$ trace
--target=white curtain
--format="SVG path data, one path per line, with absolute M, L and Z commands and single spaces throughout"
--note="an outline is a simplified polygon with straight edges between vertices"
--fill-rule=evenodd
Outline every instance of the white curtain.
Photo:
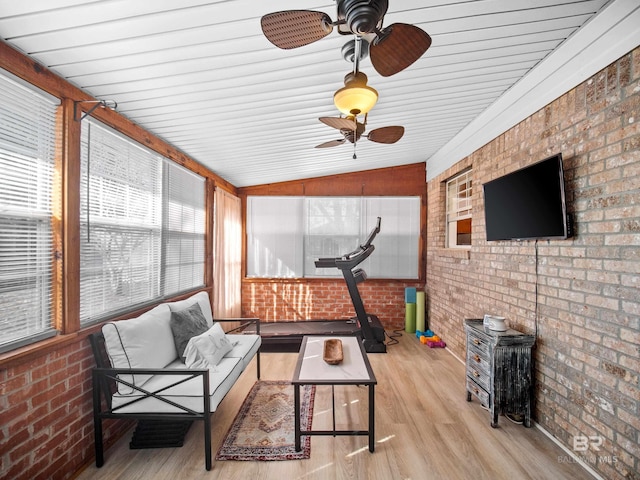
M 214 279 L 213 310 L 214 318 L 241 317 L 241 252 L 242 248 L 241 225 L 241 199 L 217 187 L 214 198 L 214 247 L 213 270 Z M 224 329 L 232 328 L 232 325 L 226 325 Z

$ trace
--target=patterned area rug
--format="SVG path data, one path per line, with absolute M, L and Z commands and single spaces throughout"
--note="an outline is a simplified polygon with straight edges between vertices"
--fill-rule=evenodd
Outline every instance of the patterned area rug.
M 216 456 L 216 460 L 268 461 L 306 459 L 310 457 L 310 436 L 301 436 L 301 451 L 295 452 L 294 417 L 294 388 L 289 381 L 256 381 L 240 409 Z M 312 422 L 315 386 L 301 386 L 301 430 L 310 430 Z

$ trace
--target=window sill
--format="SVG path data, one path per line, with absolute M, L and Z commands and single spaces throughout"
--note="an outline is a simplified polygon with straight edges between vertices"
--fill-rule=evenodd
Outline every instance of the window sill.
M 346 282 L 342 276 L 340 277 L 311 277 L 301 278 L 297 277 L 285 278 L 249 277 L 243 277 L 242 282 L 251 283 L 302 283 L 325 282 L 331 282 L 331 281 L 343 283 Z M 369 277 L 366 281 L 368 283 L 398 282 L 403 283 L 412 283 L 421 282 L 421 280 L 417 278 L 412 279 L 410 278 L 405 279 L 401 278 L 373 278 Z
M 142 308 L 99 321 L 93 324 L 81 327 L 79 331 L 58 335 L 0 354 L 0 369 L 11 367 L 53 352 L 67 345 L 83 341 L 90 334 L 100 330 L 103 324 L 109 321 L 115 321 L 123 319 L 136 317 L 162 303 L 172 302 L 185 299 L 201 291 L 207 291 L 211 297 L 211 288 L 200 288 L 174 297 L 168 298 L 160 302 L 153 303 Z
M 56 350 L 64 346 L 78 341 L 78 333 L 70 334 L 59 334 L 53 337 L 0 354 L 0 369 L 8 368 L 25 362 L 47 354 Z

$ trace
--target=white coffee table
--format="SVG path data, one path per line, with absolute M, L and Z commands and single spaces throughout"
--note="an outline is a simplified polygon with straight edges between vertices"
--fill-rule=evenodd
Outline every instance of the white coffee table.
M 295 451 L 301 451 L 301 435 L 369 435 L 369 451 L 374 452 L 374 430 L 375 420 L 374 403 L 376 379 L 371 367 L 366 353 L 360 339 L 355 336 L 305 336 L 303 338 L 292 382 L 294 389 L 295 429 Z M 335 423 L 335 402 L 334 385 L 368 385 L 369 406 L 368 430 L 336 430 Z M 311 430 L 301 431 L 300 414 L 300 385 L 332 385 L 333 430 Z M 338 339 L 342 341 L 344 359 L 339 365 L 330 365 L 323 360 L 324 341 L 328 339 Z

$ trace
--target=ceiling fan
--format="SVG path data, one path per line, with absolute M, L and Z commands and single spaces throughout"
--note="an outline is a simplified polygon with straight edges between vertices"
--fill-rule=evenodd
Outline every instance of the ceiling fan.
M 287 10 L 264 15 L 261 19 L 262 30 L 267 39 L 276 46 L 283 49 L 297 48 L 317 41 L 329 35 L 336 26 L 340 34 L 348 35 L 353 34 L 359 37 L 367 35 L 374 37 L 370 46 L 370 57 L 374 68 L 382 76 L 391 76 L 405 69 L 421 57 L 431 45 L 431 37 L 419 27 L 402 23 L 395 23 L 383 29 L 383 20 L 388 8 L 388 0 L 337 0 L 337 19 L 334 23 L 325 12 L 305 10 Z
M 346 117 L 320 117 L 319 120 L 330 127 L 338 129 L 343 136 L 342 138 L 325 142 L 316 146 L 315 148 L 326 148 L 341 145 L 348 141 L 354 144 L 354 153 L 353 158 L 356 159 L 355 149 L 356 143 L 360 138 L 364 137 L 373 142 L 385 144 L 392 144 L 401 139 L 404 134 L 404 127 L 400 126 L 390 126 L 377 128 L 364 135 L 367 121 L 367 115 L 363 122 L 358 122 L 356 116 L 348 116 Z

